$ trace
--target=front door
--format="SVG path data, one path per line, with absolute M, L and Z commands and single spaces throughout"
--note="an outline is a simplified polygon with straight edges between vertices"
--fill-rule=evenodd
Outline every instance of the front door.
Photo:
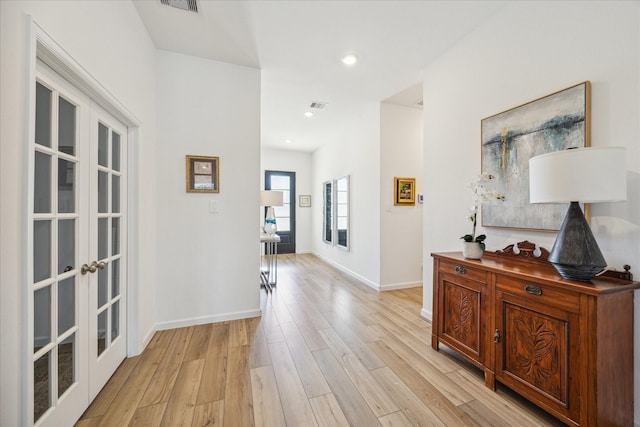
M 38 62 L 35 89 L 35 116 L 30 171 L 32 184 L 29 196 L 30 216 L 30 255 L 28 261 L 29 290 L 26 309 L 28 320 L 25 333 L 30 343 L 28 377 L 30 394 L 28 416 L 38 426 L 73 425 L 126 355 L 125 291 L 126 263 L 126 154 L 127 136 L 126 127 L 95 105 L 91 100 L 46 66 Z
M 295 172 L 275 171 L 265 171 L 265 190 L 283 191 L 283 206 L 274 208 L 277 228 L 277 235 L 280 235 L 281 241 L 278 245 L 278 253 L 284 254 L 289 253 L 295 253 L 295 235 L 296 231 L 295 212 L 296 207 L 295 200 Z

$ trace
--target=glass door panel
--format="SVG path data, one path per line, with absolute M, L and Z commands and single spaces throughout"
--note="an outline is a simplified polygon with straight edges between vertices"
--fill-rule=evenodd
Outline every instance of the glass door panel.
M 76 173 L 79 162 L 77 155 L 77 139 L 79 130 L 77 122 L 78 105 L 48 82 L 38 81 L 36 85 L 35 126 L 33 152 L 33 178 L 32 245 L 33 251 L 30 286 L 33 297 L 32 331 L 33 337 L 33 421 L 36 422 L 61 405 L 67 393 L 78 380 L 78 294 L 77 265 L 78 255 L 77 232 L 78 226 Z
M 92 291 L 92 311 L 90 315 L 91 329 L 90 362 L 90 371 L 98 373 L 91 379 L 90 394 L 93 398 L 125 356 L 126 346 L 123 337 L 124 302 L 122 291 L 123 263 L 122 244 L 125 240 L 125 231 L 126 194 L 124 190 L 126 186 L 123 156 L 126 144 L 126 129 L 111 116 L 96 108 L 92 116 L 92 127 L 97 143 L 94 148 L 92 158 L 95 163 L 93 169 L 93 197 L 91 210 L 94 220 L 94 239 L 91 243 L 90 252 L 96 263 L 96 286 Z
M 35 118 L 35 144 L 36 144 L 46 147 L 51 147 L 51 133 L 52 129 L 51 125 L 52 117 L 52 91 L 44 85 L 39 82 L 36 82 L 36 95 Z
M 34 213 L 47 213 L 51 212 L 51 155 L 43 152 L 35 151 L 35 163 L 34 168 L 35 172 L 34 179 Z

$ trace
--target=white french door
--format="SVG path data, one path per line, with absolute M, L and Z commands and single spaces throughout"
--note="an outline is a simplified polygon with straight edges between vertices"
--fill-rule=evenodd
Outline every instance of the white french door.
M 29 240 L 31 248 L 28 263 L 29 290 L 27 301 L 28 322 L 26 334 L 30 342 L 28 371 L 29 415 L 32 423 L 41 426 L 73 425 L 126 355 L 126 244 L 126 127 L 101 109 L 68 82 L 38 61 L 35 88 L 35 116 L 30 170 L 32 186 L 29 194 L 31 207 Z

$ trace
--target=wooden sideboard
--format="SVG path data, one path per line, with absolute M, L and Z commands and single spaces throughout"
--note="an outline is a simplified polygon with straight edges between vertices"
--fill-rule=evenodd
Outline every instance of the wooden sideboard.
M 597 278 L 589 283 L 564 280 L 545 259 L 536 259 L 526 252 L 524 257 L 513 254 L 509 249 L 499 253 L 486 253 L 481 260 L 466 259 L 458 252 L 432 254 L 434 262 L 432 345 L 437 351 L 442 343 L 484 371 L 486 385 L 495 390 L 496 380 L 507 386 L 569 425 L 582 426 L 632 426 L 634 421 L 633 374 L 633 290 L 640 288 L 640 282 L 610 278 Z

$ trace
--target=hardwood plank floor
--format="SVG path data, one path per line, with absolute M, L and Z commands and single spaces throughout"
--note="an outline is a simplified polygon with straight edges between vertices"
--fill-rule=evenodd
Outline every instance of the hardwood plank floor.
M 415 426 L 559 426 L 563 424 L 500 385 L 496 393 L 485 387 L 481 372 L 445 350 L 436 353 L 430 346 L 431 324 L 420 316 L 422 288 L 377 292 L 311 255 L 280 255 L 279 260 L 278 283 L 272 293 L 261 290 L 262 317 L 158 331 L 141 355 L 125 360 L 76 425 L 80 427 L 91 426 L 230 426 Z

